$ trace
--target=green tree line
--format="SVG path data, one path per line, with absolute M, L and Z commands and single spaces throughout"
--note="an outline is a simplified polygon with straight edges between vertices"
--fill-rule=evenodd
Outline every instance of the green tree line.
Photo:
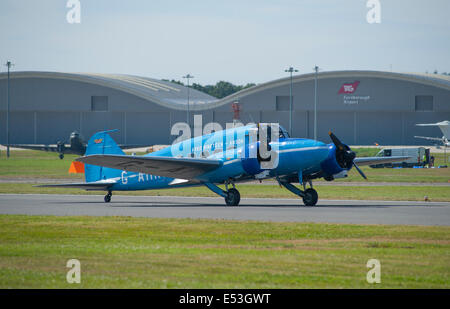
M 206 85 L 204 86 L 198 83 L 193 83 L 190 87 L 197 90 L 205 93 L 220 99 L 244 89 L 251 87 L 256 85 L 253 83 L 248 83 L 245 85 L 235 85 L 229 82 L 224 81 L 220 81 L 213 85 Z M 163 81 L 169 81 L 181 85 L 185 84 L 180 81 L 163 79 Z

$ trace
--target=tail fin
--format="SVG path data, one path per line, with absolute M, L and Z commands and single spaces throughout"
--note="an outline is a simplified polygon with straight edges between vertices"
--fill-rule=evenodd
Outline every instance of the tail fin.
M 90 139 L 88 143 L 85 155 L 102 154 L 110 154 L 121 155 L 125 154 L 122 150 L 110 136 L 108 133 L 115 132 L 119 130 L 111 130 L 109 131 L 105 131 L 99 132 L 93 135 Z M 122 171 L 105 167 L 91 165 L 85 164 L 85 178 L 86 182 L 92 182 L 105 179 L 117 177 L 121 176 Z

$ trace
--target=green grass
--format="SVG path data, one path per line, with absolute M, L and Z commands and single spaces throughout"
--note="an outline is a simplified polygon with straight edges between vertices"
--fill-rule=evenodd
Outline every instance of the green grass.
M 0 177 L 12 180 L 21 178 L 38 179 L 59 179 L 63 182 L 68 179 L 83 181 L 83 174 L 68 174 L 68 170 L 71 163 L 77 156 L 67 154 L 63 160 L 58 159 L 57 154 L 37 151 L 12 151 L 10 159 L 6 159 L 3 151 L 0 157 Z M 446 187 L 418 186 L 410 187 L 398 187 L 376 186 L 372 187 L 344 186 L 339 186 L 339 182 L 359 182 L 364 181 L 353 168 L 347 178 L 334 181 L 335 186 L 316 186 L 319 192 L 320 198 L 331 199 L 365 199 L 394 200 L 423 200 L 426 195 L 433 201 L 450 201 L 450 189 Z M 373 169 L 369 167 L 362 167 L 370 182 L 421 182 L 425 184 L 436 183 L 447 183 L 450 179 L 450 169 Z M 0 193 L 41 193 L 56 194 L 60 193 L 79 194 L 90 194 L 82 190 L 46 188 L 40 188 L 34 187 L 30 184 L 10 183 L 0 183 Z M 238 185 L 243 197 L 265 197 L 296 198 L 291 193 L 276 186 L 246 185 Z M 130 192 L 115 193 L 115 194 L 138 195 L 216 196 L 206 188 L 188 188 L 186 189 L 174 189 L 150 191 Z M 359 156 L 373 155 L 377 149 L 359 148 L 357 149 Z M 439 154 L 436 159 L 443 160 L 443 154 Z
M 367 166 L 360 167 L 368 178 L 369 182 L 420 182 L 427 183 L 450 182 L 450 168 L 435 169 L 421 169 L 405 168 L 401 169 L 383 168 L 371 168 Z M 361 157 L 374 156 L 378 153 L 380 149 L 374 148 L 356 148 L 353 150 L 357 153 L 357 157 Z M 354 168 L 349 173 L 349 178 L 335 180 L 338 182 L 360 182 L 363 180 L 359 174 Z M 435 157 L 435 166 L 446 165 L 444 153 L 435 153 L 431 155 Z
M 4 150 L 0 157 L 0 177 L 9 179 L 20 178 L 27 178 L 34 179 L 38 178 L 65 179 L 84 179 L 84 174 L 68 174 L 68 170 L 72 161 L 79 156 L 73 155 L 66 155 L 63 160 L 59 160 L 57 154 L 38 151 L 12 151 L 10 159 L 6 159 Z M 375 169 L 365 166 L 362 169 L 371 182 L 418 182 L 429 183 L 444 182 L 446 183 L 450 181 L 450 168 L 442 169 L 390 169 L 386 168 L 380 169 Z M 338 180 L 335 182 L 359 182 L 363 180 L 359 174 L 352 168 L 347 178 Z M 372 155 L 375 149 L 365 148 L 359 148 L 355 149 L 360 156 Z M 435 154 L 437 161 L 436 165 L 443 164 L 444 159 L 444 154 Z
M 322 224 L 255 222 L 212 220 L 133 218 L 123 217 L 71 217 L 0 215 L 0 288 L 450 288 L 450 227 L 444 227 Z M 366 282 L 366 262 L 373 257 L 381 262 L 381 284 L 371 285 Z M 81 284 L 66 284 L 66 261 L 74 258 L 81 262 Z
M 359 147 L 357 148 L 355 147 L 351 149 L 356 153 L 357 157 L 367 157 L 376 156 L 378 153 L 382 148 L 383 147 L 375 148 L 369 148 Z M 430 155 L 435 157 L 435 166 L 449 164 L 448 159 L 450 155 L 450 149 L 447 153 L 447 163 L 445 160 L 445 153 L 430 153 L 432 154 Z
M 386 168 L 371 168 L 367 166 L 362 166 L 361 168 L 370 182 L 409 182 L 432 183 L 448 183 L 450 180 L 450 168 L 419 169 L 407 168 L 398 169 Z M 358 182 L 365 181 L 353 167 L 348 174 L 348 178 L 339 179 L 335 180 L 336 183 L 343 182 Z
M 351 149 L 356 153 L 357 157 L 370 157 L 378 155 L 376 154 L 382 149 L 380 148 L 366 148 L 362 147 L 358 148 L 354 147 Z
M 84 174 L 67 174 L 71 163 L 77 156 L 73 155 L 66 155 L 64 160 L 59 160 L 56 154 L 36 151 L 12 151 L 10 159 L 6 159 L 4 155 L 0 156 L 0 177 L 11 179 L 20 178 L 40 179 L 44 178 L 59 179 L 83 179 Z M 365 166 L 362 169 L 371 182 L 400 182 L 447 183 L 450 181 L 450 168 L 444 169 L 391 169 L 387 168 L 379 169 L 375 169 Z M 363 181 L 359 174 L 353 168 L 349 173 L 349 178 L 335 180 L 336 183 L 343 182 L 359 182 Z M 356 150 L 360 156 L 374 155 L 377 149 L 365 148 L 360 148 Z M 436 158 L 436 165 L 444 164 L 444 154 L 434 154 Z
M 420 186 L 340 186 L 337 184 L 333 186 L 313 186 L 318 192 L 320 199 L 379 200 L 423 201 L 426 195 L 430 201 L 445 201 L 450 202 L 450 186 L 446 187 Z M 90 194 L 94 195 L 103 194 L 98 192 L 92 192 L 76 189 L 46 188 L 36 187 L 30 184 L 11 183 L 0 183 L 0 193 L 9 194 L 72 194 L 79 195 Z M 200 187 L 181 188 L 158 190 L 136 191 L 115 191 L 113 195 L 146 196 L 189 196 L 216 197 L 218 196 L 204 186 Z M 237 186 L 239 190 L 242 198 L 248 197 L 259 198 L 298 198 L 287 190 L 276 185 L 252 184 L 241 184 Z
M 60 160 L 57 153 L 46 152 L 42 151 L 11 151 L 10 158 L 6 159 L 6 151 L 2 151 L 0 158 L 0 177 L 7 178 L 52 178 L 79 179 L 85 176 L 81 174 L 67 174 L 72 161 L 79 156 L 75 155 L 65 155 L 64 159 Z

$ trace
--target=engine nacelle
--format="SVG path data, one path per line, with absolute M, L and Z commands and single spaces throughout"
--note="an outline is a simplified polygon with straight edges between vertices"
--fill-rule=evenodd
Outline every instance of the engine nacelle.
M 336 174 L 332 175 L 333 179 L 345 178 L 348 177 L 348 171 L 346 170 L 342 170 L 342 171 Z
M 343 168 L 338 162 L 337 160 L 336 153 L 336 146 L 330 143 L 329 148 L 329 153 L 327 159 L 325 160 L 321 163 L 322 171 L 323 171 L 325 175 L 324 176 L 325 180 L 331 181 L 331 180 L 339 178 L 344 178 L 348 176 L 348 174 L 347 174 L 350 169 Z

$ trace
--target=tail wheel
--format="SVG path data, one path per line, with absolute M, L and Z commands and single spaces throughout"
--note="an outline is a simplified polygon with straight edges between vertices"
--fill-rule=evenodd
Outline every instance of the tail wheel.
M 225 197 L 225 201 L 227 206 L 236 206 L 239 204 L 240 200 L 240 195 L 239 191 L 233 188 L 232 188 L 227 191 L 227 196 Z
M 303 201 L 306 206 L 315 206 L 317 203 L 318 199 L 318 195 L 316 190 L 312 188 L 309 188 L 305 190 L 304 193 Z

